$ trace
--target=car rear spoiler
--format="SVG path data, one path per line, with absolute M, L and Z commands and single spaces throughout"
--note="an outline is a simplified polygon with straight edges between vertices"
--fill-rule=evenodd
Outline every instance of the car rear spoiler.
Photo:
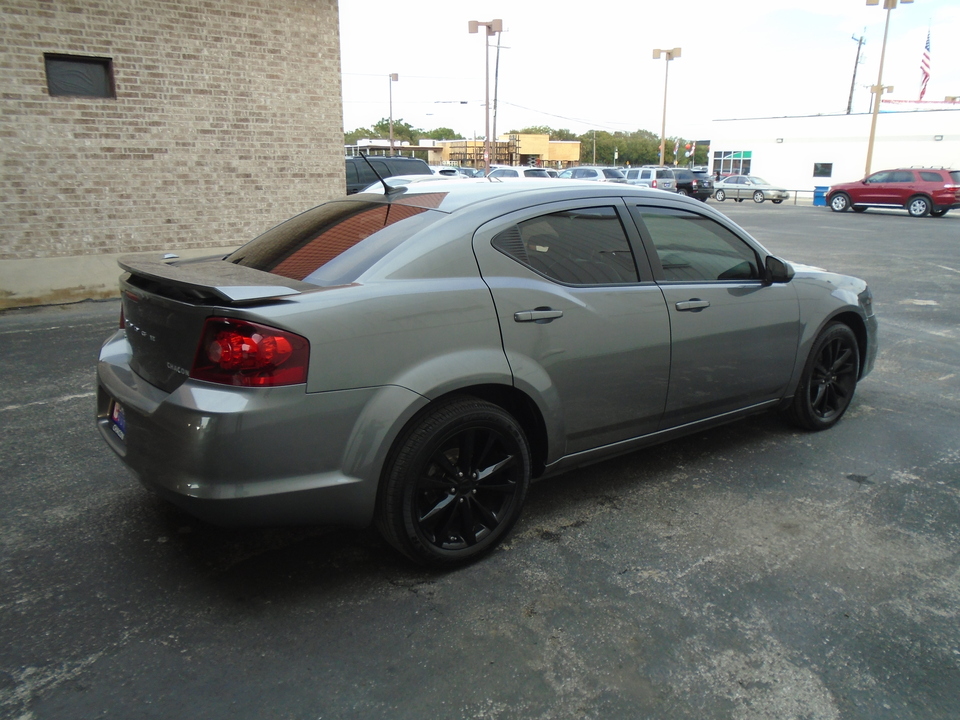
M 240 304 L 298 295 L 308 290 L 317 290 L 317 286 L 228 262 L 210 262 L 170 264 L 159 259 L 151 259 L 140 256 L 123 256 L 118 261 L 119 267 L 132 275 L 191 292 L 206 294 L 228 302 Z

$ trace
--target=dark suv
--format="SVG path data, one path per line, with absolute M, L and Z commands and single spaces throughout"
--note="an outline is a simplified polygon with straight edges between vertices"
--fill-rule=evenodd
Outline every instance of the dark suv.
M 905 208 L 912 217 L 921 217 L 929 214 L 935 217 L 942 217 L 949 209 L 960 207 L 960 171 L 934 168 L 901 168 L 874 173 L 859 181 L 834 185 L 828 190 L 826 201 L 833 211 L 842 212 L 852 207 L 855 212 L 863 212 L 869 207 Z
M 704 201 L 711 196 L 713 191 L 712 182 L 707 178 L 705 187 L 703 179 L 691 170 L 684 168 L 674 168 L 673 173 L 674 173 L 676 190 L 679 194 L 694 197 L 699 200 Z
M 433 172 L 425 161 L 416 158 L 396 156 L 379 156 L 366 158 L 384 178 L 399 175 L 432 175 Z M 356 193 L 370 185 L 377 182 L 378 178 L 363 157 L 355 156 L 346 157 L 346 190 L 348 195 Z

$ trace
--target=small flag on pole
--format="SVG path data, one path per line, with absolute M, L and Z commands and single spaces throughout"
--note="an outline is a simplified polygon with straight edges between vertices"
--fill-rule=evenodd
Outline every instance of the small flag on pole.
M 923 100 L 927 87 L 928 82 L 930 78 L 930 31 L 929 29 L 920 65 L 921 73 L 921 82 L 919 100 Z

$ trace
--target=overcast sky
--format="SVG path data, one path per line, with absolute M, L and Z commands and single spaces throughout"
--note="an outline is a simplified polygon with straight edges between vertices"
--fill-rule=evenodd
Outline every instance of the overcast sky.
M 345 131 L 368 126 L 389 115 L 390 73 L 400 75 L 393 85 L 393 117 L 425 130 L 447 126 L 467 137 L 484 133 L 484 34 L 468 34 L 468 20 L 504 20 L 499 66 L 498 134 L 536 124 L 582 132 L 591 130 L 660 132 L 665 61 L 652 59 L 653 48 L 682 48 L 682 57 L 670 62 L 666 133 L 688 139 L 708 139 L 712 119 L 843 113 L 847 108 L 857 49 L 853 36 L 865 36 L 853 99 L 853 112 L 869 112 L 869 85 L 876 83 L 886 11 L 861 0 L 592 0 L 587 2 L 432 0 L 340 0 L 340 20 Z M 919 96 L 921 59 L 928 28 L 931 32 L 931 77 L 924 100 L 940 100 L 960 93 L 960 0 L 917 0 L 892 11 L 882 83 L 896 88 L 887 98 L 914 101 Z M 492 79 L 496 51 L 490 53 Z

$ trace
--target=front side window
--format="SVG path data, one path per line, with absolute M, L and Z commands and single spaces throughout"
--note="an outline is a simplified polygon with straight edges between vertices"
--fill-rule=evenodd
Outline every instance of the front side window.
M 596 285 L 638 282 L 638 273 L 625 231 L 615 207 L 592 207 L 553 213 L 523 221 L 497 234 L 492 241 L 494 247 L 542 275 L 561 283 L 575 285 Z
M 870 184 L 874 184 L 883 183 L 891 181 L 891 177 L 893 173 L 889 171 L 882 171 L 873 174 L 864 181 Z
M 732 281 L 754 280 L 761 278 L 758 255 L 748 244 L 716 221 L 695 213 L 670 209 L 641 206 L 637 209 L 643 224 L 646 228 L 662 267 L 664 280 L 670 282 Z

